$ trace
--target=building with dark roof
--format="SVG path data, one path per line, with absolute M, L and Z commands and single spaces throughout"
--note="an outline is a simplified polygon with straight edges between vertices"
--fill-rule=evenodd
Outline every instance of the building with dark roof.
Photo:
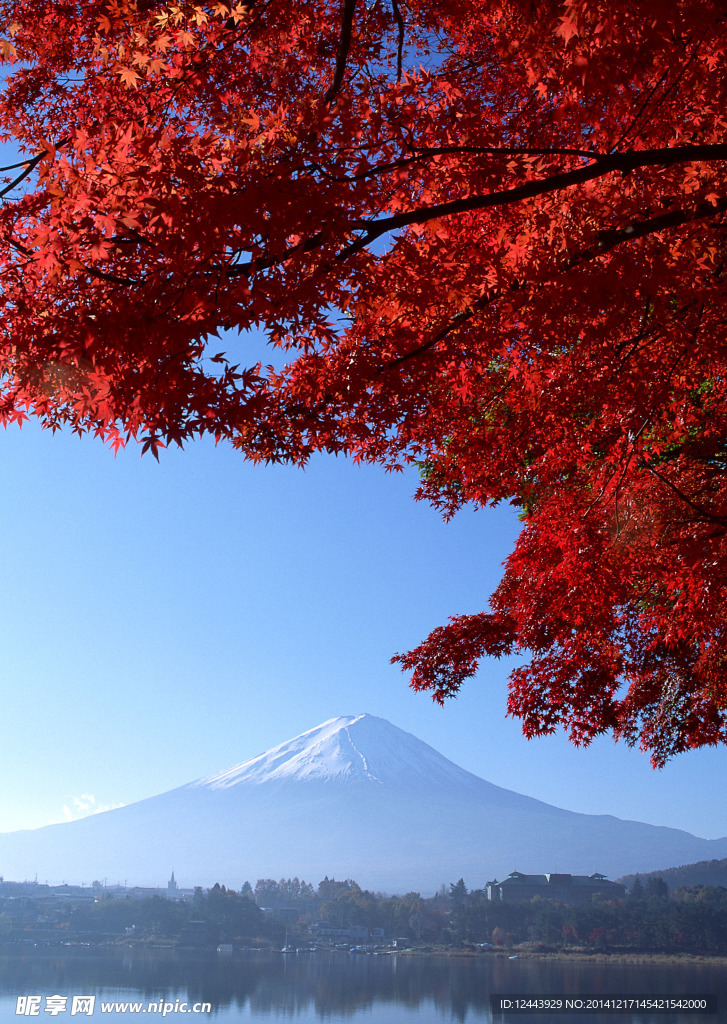
M 619 898 L 625 896 L 625 885 L 608 880 L 604 875 L 597 873 L 587 876 L 558 873 L 534 874 L 525 874 L 515 871 L 499 882 L 493 881 L 487 883 L 486 888 L 488 899 L 499 901 L 527 901 L 537 896 L 571 904 L 589 902 L 594 894 L 599 894 L 608 898 Z

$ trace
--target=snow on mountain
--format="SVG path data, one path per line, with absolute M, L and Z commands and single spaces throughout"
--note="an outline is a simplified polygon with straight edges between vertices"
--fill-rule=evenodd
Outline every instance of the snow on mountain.
M 0 835 L 0 873 L 6 878 L 78 882 L 101 878 L 133 884 L 161 884 L 174 868 L 182 886 L 210 885 L 217 881 L 236 888 L 245 880 L 299 876 L 316 884 L 323 876 L 352 878 L 367 888 L 392 892 L 416 889 L 426 894 L 462 876 L 471 888 L 513 871 L 592 873 L 599 870 L 610 877 L 727 856 L 727 839 L 704 840 L 678 830 L 621 820 L 612 816 L 578 814 L 505 790 L 461 769 L 415 737 L 372 715 L 335 718 L 245 762 L 155 797 L 69 823 Z
M 397 787 L 419 783 L 423 786 L 461 784 L 478 778 L 458 767 L 427 745 L 384 720 L 370 715 L 362 715 L 334 718 L 252 759 L 192 783 L 191 787 L 224 789 L 246 782 L 258 784 L 274 781 L 311 781 L 364 782 Z

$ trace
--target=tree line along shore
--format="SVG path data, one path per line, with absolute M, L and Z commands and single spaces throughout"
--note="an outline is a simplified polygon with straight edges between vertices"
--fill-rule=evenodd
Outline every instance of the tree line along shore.
M 120 942 L 206 948 L 222 945 L 234 948 L 355 948 L 358 952 L 445 949 L 465 955 L 504 953 L 550 955 L 727 955 L 727 887 L 703 885 L 680 886 L 671 891 L 662 878 L 635 879 L 628 894 L 612 900 L 596 894 L 590 901 L 574 905 L 541 897 L 515 902 L 490 901 L 484 889 L 469 890 L 463 880 L 444 886 L 431 898 L 415 892 L 392 896 L 363 889 L 354 881 L 325 878 L 317 886 L 298 879 L 259 879 L 254 887 L 247 881 L 237 890 L 218 884 L 208 889 L 198 887 L 189 895 L 140 897 L 137 890 L 108 889 L 99 883 L 87 888 L 3 882 L 0 888 L 0 941 L 4 943 L 99 944 Z

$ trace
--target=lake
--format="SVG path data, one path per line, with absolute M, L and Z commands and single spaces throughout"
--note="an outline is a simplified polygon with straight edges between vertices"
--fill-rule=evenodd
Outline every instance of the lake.
M 625 964 L 517 959 L 496 956 L 468 959 L 430 955 L 364 955 L 341 952 L 295 953 L 237 952 L 230 955 L 151 949 L 106 949 L 75 947 L 6 947 L 0 954 L 0 1022 L 36 1019 L 79 1022 L 94 1017 L 117 1022 L 154 1018 L 180 1024 L 215 1020 L 215 1024 L 272 1024 L 277 1021 L 345 1024 L 441 1024 L 445 1022 L 570 1022 L 661 1024 L 690 1021 L 699 1024 L 727 1021 L 727 968 L 712 964 Z M 549 994 L 586 999 L 595 996 L 718 996 L 717 1014 L 644 1011 L 599 1013 L 493 1013 L 490 997 L 507 995 L 543 997 Z

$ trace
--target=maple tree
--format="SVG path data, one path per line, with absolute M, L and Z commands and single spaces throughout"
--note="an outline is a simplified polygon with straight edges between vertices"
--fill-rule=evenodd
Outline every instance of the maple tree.
M 521 652 L 526 660 L 512 672 L 509 706 L 531 736 L 564 726 L 577 744 L 606 731 L 649 750 L 656 765 L 677 751 L 727 739 L 725 308 L 727 13 L 717 0 L 663 2 L 486 0 L 270 0 L 209 2 L 14 0 L 2 7 L 0 136 L 21 153 L 1 192 L 0 417 L 5 424 L 36 415 L 48 426 L 92 431 L 116 447 L 135 437 L 150 451 L 206 433 L 228 440 L 250 459 L 304 462 L 314 451 L 342 452 L 392 468 L 418 464 L 423 497 L 451 516 L 462 504 L 514 503 L 524 527 L 488 611 L 454 618 L 398 661 L 439 701 L 455 693 L 483 657 Z M 287 357 L 283 369 L 244 364 L 246 335 L 257 328 Z

